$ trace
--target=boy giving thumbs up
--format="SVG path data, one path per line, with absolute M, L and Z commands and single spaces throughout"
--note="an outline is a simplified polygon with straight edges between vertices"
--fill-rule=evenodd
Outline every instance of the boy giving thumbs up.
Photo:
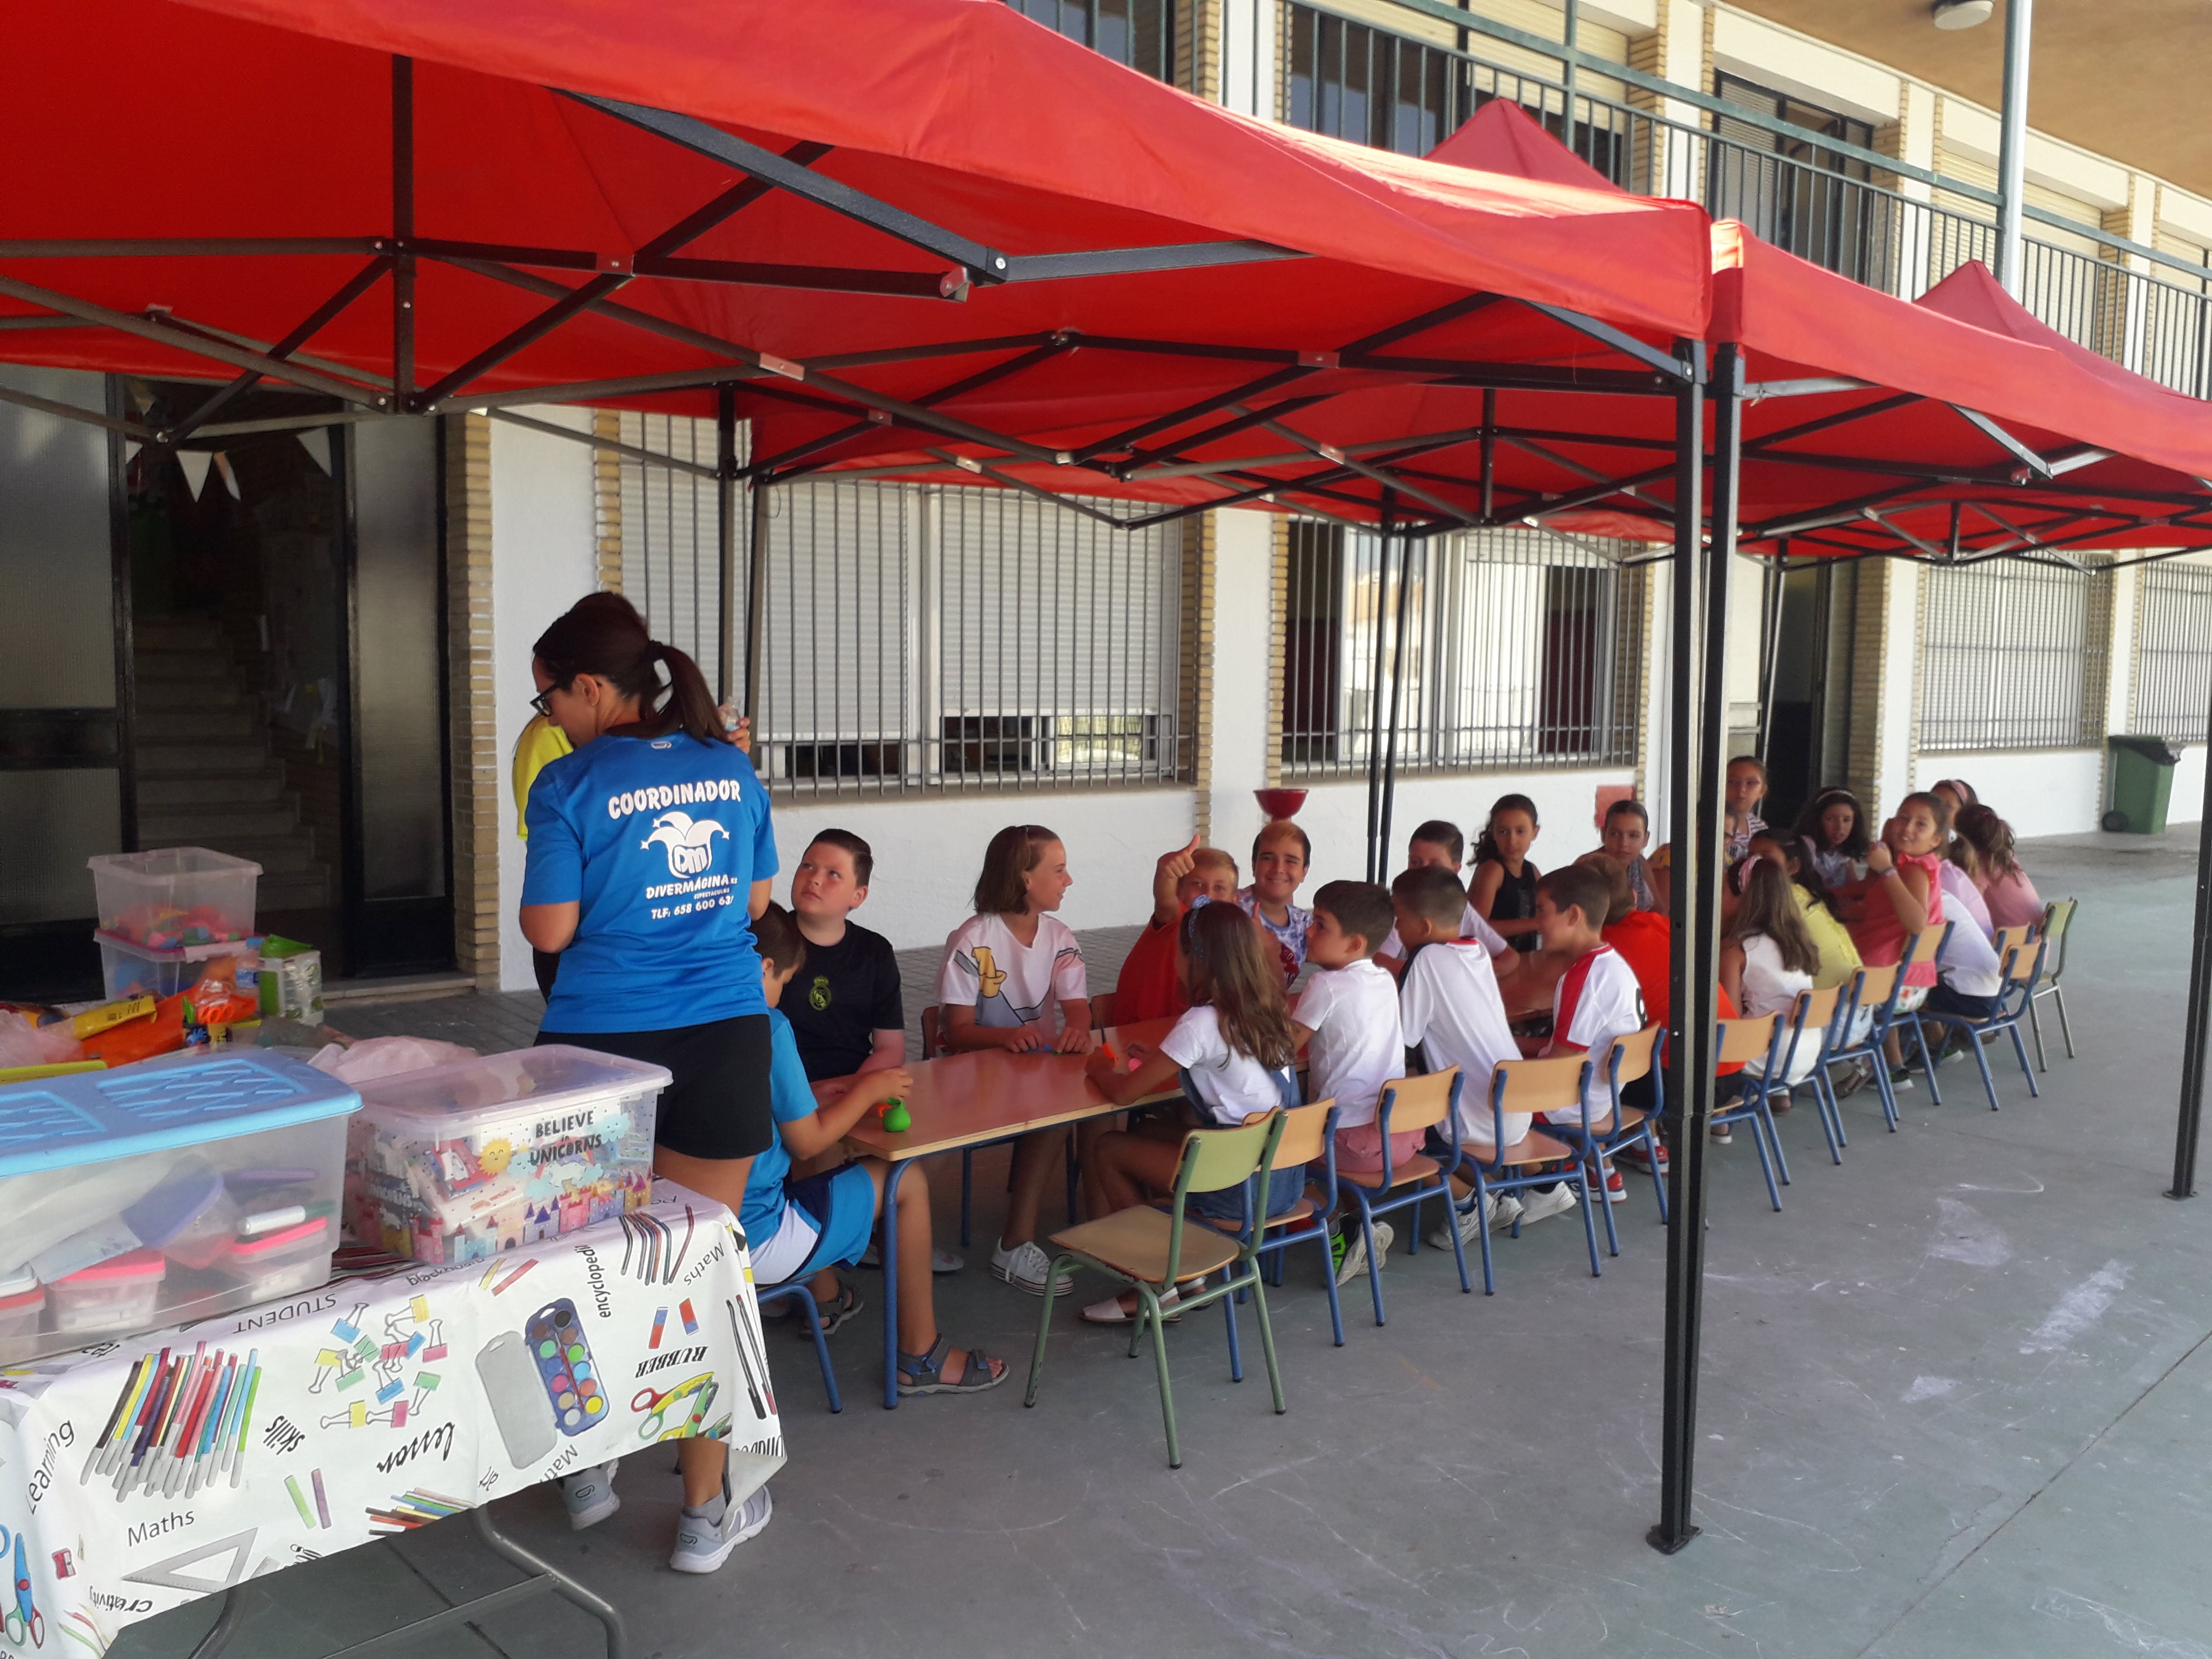
M 1176 942 L 1180 919 L 1187 910 L 1206 902 L 1233 902 L 1241 878 L 1234 857 L 1218 848 L 1203 846 L 1195 832 L 1184 846 L 1162 854 L 1156 863 L 1152 888 L 1152 908 L 1144 929 L 1125 960 L 1115 988 L 1115 1019 L 1117 1024 L 1182 1014 L 1189 1006 L 1176 972 Z

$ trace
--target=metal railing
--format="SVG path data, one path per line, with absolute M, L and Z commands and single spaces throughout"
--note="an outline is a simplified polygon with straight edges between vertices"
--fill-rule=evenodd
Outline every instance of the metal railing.
M 1918 748 L 1922 752 L 2074 748 L 2101 743 L 2106 710 L 2092 689 L 2101 690 L 2101 650 L 2093 649 L 2092 616 L 2097 579 L 2088 572 L 2002 561 L 1961 568 L 1924 568 Z
M 1970 259 L 1995 262 L 1994 210 L 1975 201 L 1976 187 L 1946 180 L 1935 185 L 1881 168 L 1865 144 L 1750 110 L 1704 111 L 1686 120 L 1661 112 L 1662 94 L 1637 91 L 1625 102 L 1485 59 L 1469 43 L 1481 37 L 1465 26 L 1456 45 L 1414 33 L 1414 25 L 1440 21 L 1435 5 L 1407 9 L 1404 33 L 1302 0 L 1279 0 L 1282 71 L 1275 112 L 1286 124 L 1412 155 L 1427 152 L 1492 97 L 1514 100 L 1613 183 L 1637 193 L 1695 199 L 1717 216 L 1741 219 L 1765 240 L 1856 280 L 1910 300 Z M 2086 222 L 2064 231 L 2095 252 L 2031 235 L 2023 252 L 2021 300 L 2038 318 L 2072 339 L 2181 392 L 2212 398 L 2212 281 L 2191 276 L 2185 261 L 2155 258 Z
M 1431 538 L 1408 546 L 1333 525 L 1301 520 L 1291 525 L 1283 608 L 1284 676 L 1280 754 L 1286 775 L 1324 780 L 1364 771 L 1395 711 L 1395 753 L 1401 771 L 1459 771 L 1632 763 L 1636 741 L 1636 683 L 1642 659 L 1640 575 L 1620 569 L 1607 544 L 1521 528 Z
M 2206 741 L 2209 707 L 2212 707 L 2212 568 L 2157 563 L 2142 568 L 2134 678 L 2134 709 L 2130 729 L 2160 736 L 2179 744 Z
M 767 492 L 766 605 L 759 635 L 761 696 L 754 763 L 774 787 L 808 795 L 1158 784 L 1189 776 L 1193 748 L 1182 679 L 1184 597 L 1179 526 L 1119 530 L 1073 507 L 1012 492 L 863 482 L 779 484 Z M 659 636 L 688 650 L 716 678 L 720 609 L 715 483 L 709 477 L 625 458 L 621 466 L 623 586 Z M 715 439 L 712 422 L 626 413 L 622 441 L 686 463 L 712 465 Z M 750 558 L 751 495 L 739 488 L 738 559 Z M 740 652 L 751 632 L 744 591 L 734 595 L 734 627 Z M 1136 503 L 1085 503 L 1125 518 L 1149 509 Z

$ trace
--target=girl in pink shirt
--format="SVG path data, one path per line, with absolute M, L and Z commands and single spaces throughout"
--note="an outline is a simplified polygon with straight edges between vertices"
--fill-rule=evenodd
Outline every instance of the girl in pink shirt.
M 2046 908 L 2035 887 L 2016 860 L 2012 828 L 1987 806 L 1976 803 L 1959 813 L 1953 857 L 1965 869 L 1980 890 L 1996 928 L 2040 924 Z

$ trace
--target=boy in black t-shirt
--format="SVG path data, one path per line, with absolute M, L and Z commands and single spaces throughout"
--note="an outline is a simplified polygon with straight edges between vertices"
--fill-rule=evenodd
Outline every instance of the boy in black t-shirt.
M 817 834 L 794 872 L 791 890 L 792 908 L 806 944 L 805 964 L 782 994 L 778 1006 L 790 1022 L 808 1080 L 814 1085 L 906 1064 L 902 988 L 893 949 L 885 937 L 849 921 L 849 914 L 865 901 L 872 873 L 872 854 L 867 842 L 849 831 L 830 828 Z M 961 1256 L 940 1248 L 933 1251 L 933 1272 L 957 1272 L 963 1264 Z M 878 1244 L 872 1242 L 860 1265 L 879 1266 Z M 833 1151 L 817 1162 L 827 1168 L 841 1155 Z
M 865 901 L 873 869 L 869 843 L 847 830 L 829 828 L 817 835 L 793 872 L 790 902 L 806 945 L 806 962 L 779 1005 L 790 1020 L 810 1082 L 843 1077 L 905 1064 L 905 1044 L 901 982 L 892 947 L 884 936 L 848 921 L 849 914 Z

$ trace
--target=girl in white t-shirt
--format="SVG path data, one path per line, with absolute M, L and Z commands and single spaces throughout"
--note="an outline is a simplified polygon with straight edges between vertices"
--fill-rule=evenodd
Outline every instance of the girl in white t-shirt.
M 1091 1214 L 1102 1215 L 1141 1205 L 1149 1195 L 1172 1191 L 1184 1136 L 1194 1127 L 1237 1126 L 1297 1101 L 1295 1040 L 1279 972 L 1268 942 L 1233 904 L 1208 904 L 1186 913 L 1180 925 L 1176 963 L 1191 1006 L 1154 1048 L 1132 1042 L 1128 1056 L 1135 1069 L 1125 1069 L 1108 1050 L 1092 1054 L 1086 1072 L 1105 1099 L 1127 1105 L 1173 1089 L 1182 1077 L 1187 1108 L 1101 1137 L 1085 1162 Z M 1264 1212 L 1271 1216 L 1289 1208 L 1304 1190 L 1304 1170 L 1275 1170 L 1266 1185 Z M 1244 1214 L 1242 1192 L 1231 1191 L 1192 1196 L 1189 1209 L 1196 1214 L 1237 1222 Z M 1135 1314 L 1134 1291 L 1086 1308 L 1083 1317 L 1093 1323 L 1124 1323 Z
M 1741 866 L 1743 890 L 1720 951 L 1720 982 L 1745 1018 L 1778 1014 L 1785 1024 L 1793 1018 L 1797 996 L 1813 988 L 1821 957 L 1783 865 L 1753 854 Z M 1787 1051 L 1787 1081 L 1795 1085 L 1811 1073 L 1820 1054 L 1822 1031 L 1809 1028 L 1798 1037 L 1794 1051 Z M 1747 1061 L 1746 1073 L 1762 1074 L 1765 1060 Z
M 944 1048 L 954 1051 L 996 1047 L 1016 1054 L 1049 1049 L 1079 1054 L 1093 1048 L 1084 960 L 1073 933 L 1054 915 L 1072 883 L 1064 845 L 1050 830 L 1032 824 L 1007 826 L 993 836 L 975 892 L 975 915 L 948 937 L 937 985 Z M 1060 1160 L 1067 1129 L 1059 1127 L 1022 1137 L 1013 1154 L 1013 1188 L 1006 1227 L 993 1252 L 994 1275 L 1033 1294 L 1044 1295 L 1050 1258 L 1036 1239 L 1043 1193 Z M 1052 1016 L 1055 1001 L 1061 1018 L 1056 1036 Z M 1063 1278 L 1053 1294 L 1065 1294 L 1071 1283 Z

